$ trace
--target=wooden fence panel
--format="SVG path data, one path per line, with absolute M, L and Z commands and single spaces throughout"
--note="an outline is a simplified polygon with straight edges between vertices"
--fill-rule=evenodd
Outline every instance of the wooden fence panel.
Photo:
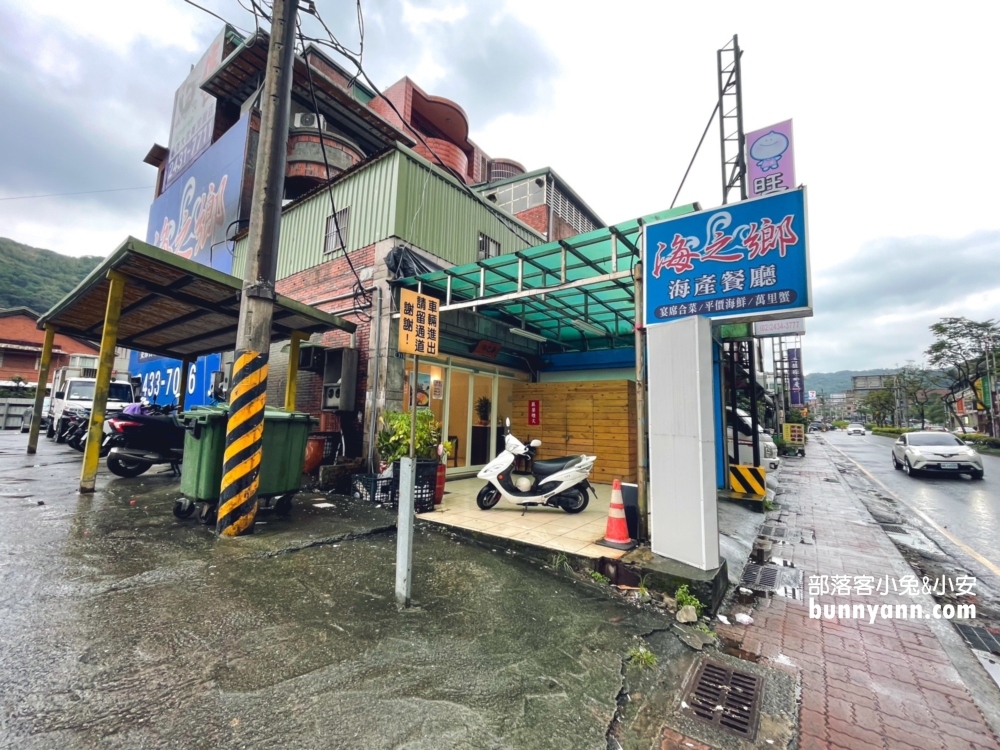
M 537 457 L 544 459 L 583 453 L 597 456 L 592 478 L 594 482 L 609 483 L 615 478 L 634 483 L 637 472 L 635 385 L 631 380 L 554 383 L 516 383 L 513 391 L 512 430 L 521 439 L 537 438 L 543 441 Z M 528 426 L 528 401 L 539 401 L 540 425 Z

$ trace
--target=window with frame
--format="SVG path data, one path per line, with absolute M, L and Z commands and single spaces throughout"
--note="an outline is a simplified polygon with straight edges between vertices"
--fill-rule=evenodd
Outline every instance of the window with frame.
M 96 368 L 98 364 L 98 357 L 94 356 L 76 355 L 72 355 L 70 358 L 70 362 L 69 366 L 73 368 L 90 369 Z
M 350 211 L 350 207 L 345 207 L 336 212 L 336 214 L 327 217 L 323 249 L 324 254 L 329 254 L 346 249 L 346 241 L 349 235 Z
M 478 234 L 478 249 L 477 260 L 481 261 L 490 258 L 499 256 L 501 253 L 500 243 L 481 232 Z

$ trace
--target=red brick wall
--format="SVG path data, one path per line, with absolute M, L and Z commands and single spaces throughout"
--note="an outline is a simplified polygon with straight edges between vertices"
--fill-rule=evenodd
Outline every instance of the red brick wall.
M 448 141 L 429 137 L 424 137 L 428 145 L 433 150 L 433 154 L 419 141 L 413 148 L 415 152 L 433 163 L 438 163 L 435 155 L 446 165 L 469 181 L 469 167 L 467 155 L 459 147 Z
M 359 351 L 359 367 L 355 410 L 364 410 L 367 387 L 369 334 L 372 323 L 367 319 L 372 311 L 366 309 L 363 314 L 344 312 L 355 306 L 351 296 L 357 282 L 345 257 L 340 256 L 277 282 L 277 292 L 326 312 L 337 314 L 358 326 L 355 337 L 355 346 Z M 322 377 L 316 373 L 298 379 L 297 408 L 306 411 L 320 419 L 320 430 L 329 431 L 340 429 L 338 414 L 322 412 Z M 349 256 L 358 274 L 374 265 L 374 245 L 352 252 Z M 321 345 L 333 348 L 351 346 L 351 335 L 343 331 L 331 331 L 322 335 Z M 372 282 L 366 281 L 364 285 L 367 289 Z
M 326 168 L 323 162 L 306 161 L 296 160 L 295 147 L 298 143 L 305 142 L 319 144 L 321 140 L 320 136 L 306 133 L 293 133 L 288 137 L 286 160 L 286 177 L 309 177 L 319 179 L 328 179 L 329 175 L 325 174 Z M 352 166 L 356 165 L 363 157 L 361 153 L 331 136 L 327 136 L 322 139 L 328 149 L 336 149 L 346 154 Z M 337 170 L 336 166 L 331 163 L 331 174 L 335 174 Z
M 39 347 L 39 352 L 16 353 L 9 351 L 3 351 L 3 362 L 0 366 L 0 380 L 10 380 L 15 374 L 29 381 L 36 381 L 38 372 L 35 368 L 35 362 L 40 353 L 40 349 L 44 342 L 44 332 L 38 329 L 35 320 L 31 316 L 18 314 L 0 318 L 0 342 Z M 99 355 L 98 348 L 80 342 L 70 337 L 57 333 L 54 338 L 54 348 L 66 353 L 62 355 L 53 354 L 50 370 L 50 383 L 52 374 L 55 370 L 69 364 L 69 354 Z
M 554 224 L 552 236 L 548 238 L 551 241 L 570 238 L 579 234 L 575 228 L 556 214 L 554 217 Z
M 514 215 L 520 220 L 542 233 L 547 235 L 548 231 L 548 222 L 550 210 L 549 206 L 543 204 Z
M 411 131 L 384 99 L 389 99 L 404 118 L 409 118 L 412 107 L 412 97 L 413 93 L 412 84 L 407 77 L 382 92 L 382 96 L 377 96 L 368 104 L 369 108 L 376 112 L 387 121 L 405 132 Z

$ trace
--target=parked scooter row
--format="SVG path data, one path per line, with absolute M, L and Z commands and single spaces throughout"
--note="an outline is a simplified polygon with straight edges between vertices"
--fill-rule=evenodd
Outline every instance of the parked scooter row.
M 183 451 L 185 427 L 178 417 L 176 406 L 159 407 L 155 405 L 135 404 L 129 406 L 119 414 L 105 421 L 103 429 L 102 456 L 106 452 L 108 469 L 117 476 L 129 478 L 141 475 L 154 465 L 168 464 L 175 473 L 179 474 Z

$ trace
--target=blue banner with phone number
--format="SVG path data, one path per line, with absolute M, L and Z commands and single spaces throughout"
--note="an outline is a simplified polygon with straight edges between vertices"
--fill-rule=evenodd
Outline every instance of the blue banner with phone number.
M 142 397 L 153 403 L 164 405 L 176 404 L 182 384 L 181 362 L 169 358 L 132 351 L 130 356 L 129 371 L 132 376 L 141 378 L 140 392 Z M 190 369 L 183 385 L 187 391 L 184 408 L 212 404 L 210 391 L 212 372 L 221 370 L 221 355 L 214 354 L 199 358 Z

